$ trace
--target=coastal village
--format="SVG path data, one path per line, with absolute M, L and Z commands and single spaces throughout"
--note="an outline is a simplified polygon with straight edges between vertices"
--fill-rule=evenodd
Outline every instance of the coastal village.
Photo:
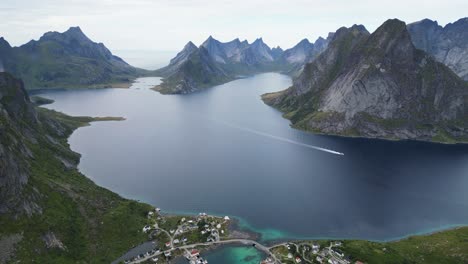
M 343 251 L 341 241 L 295 242 L 281 243 L 269 246 L 263 245 L 253 240 L 231 236 L 229 227 L 232 222 L 229 216 L 220 217 L 201 213 L 195 216 L 166 215 L 162 213 L 159 207 L 147 213 L 148 223 L 140 230 L 148 235 L 151 244 L 150 249 L 134 249 L 113 263 L 171 263 L 177 259 L 184 259 L 191 264 L 205 264 L 209 262 L 201 256 L 201 252 L 209 250 L 219 245 L 234 244 L 251 246 L 262 252 L 267 256 L 260 264 L 276 264 L 283 263 L 287 264 L 302 263 L 359 264 L 364 262 L 349 259 Z

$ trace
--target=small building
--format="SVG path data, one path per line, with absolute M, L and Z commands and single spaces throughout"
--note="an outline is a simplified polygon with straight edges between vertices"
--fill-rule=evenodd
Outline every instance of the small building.
M 218 229 L 222 228 L 221 227 L 221 224 L 217 224 L 216 227 Z
M 172 243 L 176 244 L 180 243 L 180 240 L 178 239 L 176 239 L 172 241 L 174 242 Z
M 166 247 L 170 247 L 171 245 L 171 243 L 170 242 L 166 242 L 165 245 Z
M 193 249 L 190 253 L 191 257 L 195 257 L 199 256 L 200 253 L 199 250 Z
M 295 259 L 296 263 L 301 263 L 302 261 L 300 257 L 296 257 Z
M 230 218 L 227 216 L 225 216 L 224 219 L 226 221 L 230 221 Z
M 338 246 L 336 247 L 342 246 L 342 242 L 338 241 L 337 241 L 333 243 L 333 246 Z
M 288 253 L 287 257 L 288 259 L 292 259 L 293 257 L 292 253 Z
M 145 233 L 149 231 L 150 229 L 151 231 L 151 227 L 148 225 L 147 225 L 143 227 L 143 232 L 145 232 Z
M 323 260 L 321 256 L 317 256 L 316 259 L 317 262 L 322 263 Z

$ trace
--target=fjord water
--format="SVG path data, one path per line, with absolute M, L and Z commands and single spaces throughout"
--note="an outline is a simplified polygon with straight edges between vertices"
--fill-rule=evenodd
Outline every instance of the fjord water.
M 260 232 L 263 240 L 291 238 L 356 238 L 378 240 L 389 240 L 412 234 L 427 232 L 468 223 L 468 146 L 435 144 L 410 141 L 395 142 L 382 140 L 354 139 L 315 135 L 289 128 L 289 120 L 283 119 L 280 112 L 264 104 L 260 99 L 261 94 L 287 88 L 292 83 L 289 77 L 274 73 L 268 73 L 242 79 L 189 95 L 163 95 L 148 89 L 161 80 L 157 78 L 141 78 L 129 89 L 47 91 L 41 95 L 56 100 L 48 107 L 73 115 L 106 116 L 124 116 L 126 121 L 97 122 L 88 127 L 78 129 L 69 139 L 72 149 L 82 154 L 79 169 L 98 184 L 126 197 L 143 201 L 173 212 L 206 212 L 239 217 L 241 226 Z M 339 155 L 314 149 L 311 145 L 343 153 Z

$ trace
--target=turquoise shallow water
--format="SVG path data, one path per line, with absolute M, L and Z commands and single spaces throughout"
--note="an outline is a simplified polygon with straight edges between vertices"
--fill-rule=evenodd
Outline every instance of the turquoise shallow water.
M 228 247 L 224 247 L 215 251 L 213 251 L 203 255 L 203 257 L 207 259 L 210 264 L 215 264 L 219 263 L 220 264 L 224 263 L 229 264 L 259 264 L 261 260 L 265 258 L 266 256 L 252 247 L 242 247 L 230 246 Z

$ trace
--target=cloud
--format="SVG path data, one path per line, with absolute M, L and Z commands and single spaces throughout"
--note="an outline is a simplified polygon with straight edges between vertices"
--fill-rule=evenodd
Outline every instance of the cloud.
M 293 0 L 289 1 L 279 0 L 239 0 L 235 1 L 221 0 L 213 1 L 201 0 L 68 0 L 65 5 L 63 0 L 2 0 L 0 4 L 0 16 L 2 20 L 0 32 L 12 45 L 20 45 L 30 40 L 39 38 L 46 31 L 65 31 L 68 27 L 79 25 L 90 38 L 99 42 L 103 42 L 112 49 L 136 49 L 179 50 L 189 39 L 199 44 L 210 35 L 225 41 L 237 38 L 252 40 L 261 36 L 272 46 L 290 47 L 305 37 L 313 40 L 320 36 L 326 36 L 328 32 L 334 31 L 341 26 L 349 26 L 356 23 L 365 25 L 371 32 L 388 18 L 399 18 L 408 22 L 416 21 L 427 17 L 437 20 L 443 24 L 454 21 L 466 15 L 463 11 L 468 10 L 468 1 L 463 0 L 433 1 L 408 1 L 396 0 L 392 1 L 342 0 Z

